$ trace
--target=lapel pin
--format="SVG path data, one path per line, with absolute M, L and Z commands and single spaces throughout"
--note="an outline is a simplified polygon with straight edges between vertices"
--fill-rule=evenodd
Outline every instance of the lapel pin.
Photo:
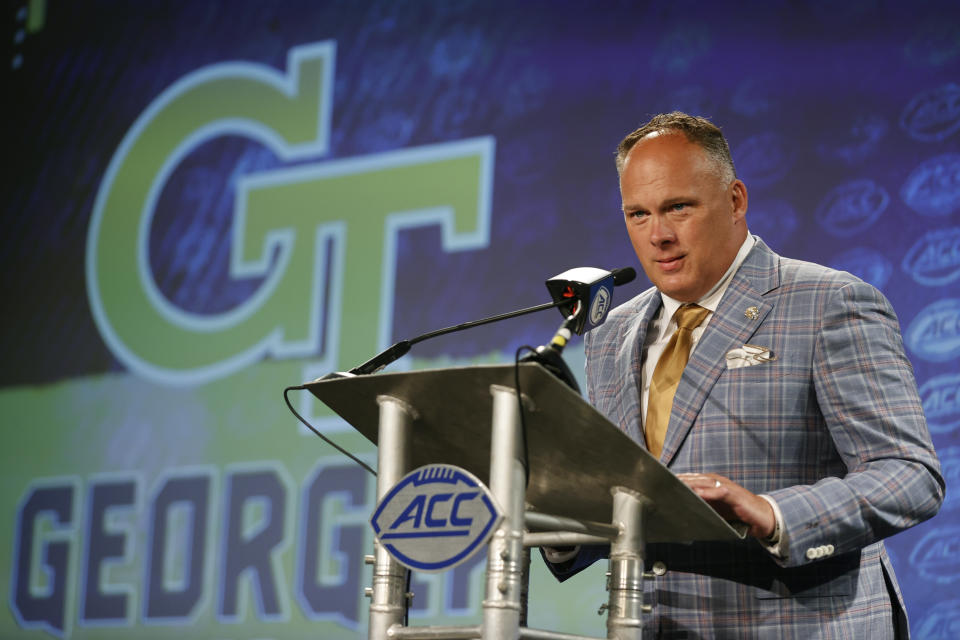
M 744 314 L 748 319 L 752 320 L 756 320 L 759 316 L 759 309 L 755 306 L 751 306 L 745 310 Z

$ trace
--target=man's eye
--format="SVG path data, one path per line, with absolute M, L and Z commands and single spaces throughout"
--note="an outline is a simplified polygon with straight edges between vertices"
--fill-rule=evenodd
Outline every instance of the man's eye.
M 672 212 L 673 211 L 680 211 L 686 208 L 689 205 L 686 203 L 676 203 L 670 206 Z
M 627 213 L 627 217 L 637 219 L 643 218 L 647 216 L 647 213 L 643 211 L 632 211 Z

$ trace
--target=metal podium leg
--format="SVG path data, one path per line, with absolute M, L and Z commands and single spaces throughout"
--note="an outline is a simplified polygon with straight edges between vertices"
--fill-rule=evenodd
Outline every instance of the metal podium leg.
M 380 407 L 378 442 L 377 502 L 410 470 L 410 431 L 415 412 L 409 405 L 395 398 L 387 396 L 378 396 L 377 400 Z M 406 607 L 406 569 L 394 560 L 386 550 L 375 541 L 373 581 L 369 614 L 368 639 L 373 640 L 387 640 L 390 626 L 403 624 Z
M 521 620 L 525 604 L 523 528 L 525 504 L 525 473 L 523 463 L 523 445 L 520 430 L 517 395 L 514 389 L 492 384 L 493 404 L 490 480 L 489 488 L 506 515 L 489 543 L 486 578 L 486 588 L 483 609 L 482 640 L 514 640 L 519 638 Z
M 647 500 L 640 495 L 623 487 L 614 487 L 613 523 L 621 526 L 621 533 L 611 544 L 609 564 L 609 597 L 607 627 L 607 640 L 642 640 L 642 614 L 650 611 L 650 606 L 644 605 L 643 583 L 645 545 L 643 525 L 644 511 Z

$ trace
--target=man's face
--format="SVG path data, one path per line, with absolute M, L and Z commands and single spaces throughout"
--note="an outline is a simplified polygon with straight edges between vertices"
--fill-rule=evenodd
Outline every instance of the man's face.
M 726 183 L 717 164 L 697 145 L 688 141 L 682 133 L 671 132 L 645 137 L 632 148 L 625 159 L 620 179 L 621 192 L 627 230 L 637 256 L 647 276 L 660 291 L 682 302 L 697 301 L 715 285 L 730 266 L 746 236 L 747 191 L 741 180 Z

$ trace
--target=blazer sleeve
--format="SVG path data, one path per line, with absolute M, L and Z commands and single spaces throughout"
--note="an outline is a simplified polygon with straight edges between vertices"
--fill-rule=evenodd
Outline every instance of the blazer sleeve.
M 905 353 L 897 319 L 886 297 L 870 285 L 857 281 L 833 289 L 823 305 L 811 372 L 817 400 L 827 429 L 847 469 L 845 477 L 826 477 L 811 485 L 791 487 L 765 492 L 776 500 L 783 514 L 788 549 L 786 558 L 778 561 L 785 566 L 795 566 L 817 560 L 816 554 L 807 551 L 829 545 L 836 554 L 851 552 L 917 524 L 935 515 L 943 500 L 945 485 L 924 417 L 912 368 Z
M 562 582 L 582 571 L 598 561 L 608 557 L 609 553 L 609 545 L 579 545 L 575 556 L 563 563 L 551 563 L 541 548 L 541 556 L 546 566 L 558 581 Z M 596 390 L 596 378 L 597 368 L 591 357 L 587 357 L 585 367 L 588 400 L 596 407 L 599 400 Z M 614 323 L 610 322 L 609 324 L 605 324 L 584 336 L 585 351 L 590 354 L 595 346 L 598 336 L 605 334 Z

